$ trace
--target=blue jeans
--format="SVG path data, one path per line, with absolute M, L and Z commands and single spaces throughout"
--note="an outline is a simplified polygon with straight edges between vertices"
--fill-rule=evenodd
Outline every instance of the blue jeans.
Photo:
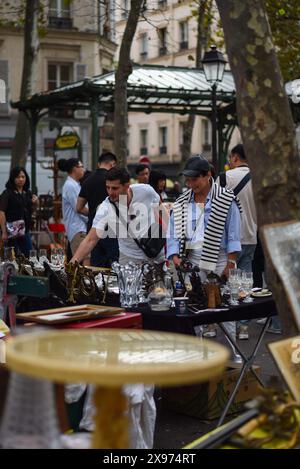
M 237 268 L 238 268 L 247 272 L 252 272 L 252 263 L 254 256 L 256 245 L 248 245 L 244 244 L 246 245 L 242 245 L 242 249 L 238 256 L 237 257 Z
M 9 247 L 14 247 L 15 251 L 15 254 L 18 254 L 19 252 L 23 253 L 26 257 L 29 257 L 29 252 L 32 248 L 32 242 L 30 233 L 26 233 L 25 236 L 18 238 L 9 239 L 7 242 L 6 246 Z
M 237 268 L 238 268 L 247 272 L 252 272 L 252 263 L 254 256 L 256 245 L 242 245 L 242 249 L 237 258 Z M 247 320 L 238 321 L 238 324 L 247 324 L 251 321 Z

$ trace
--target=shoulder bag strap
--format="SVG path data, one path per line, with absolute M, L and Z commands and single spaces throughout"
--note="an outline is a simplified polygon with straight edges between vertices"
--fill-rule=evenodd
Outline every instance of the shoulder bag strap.
M 224 172 L 220 173 L 219 178 L 221 188 L 222 187 L 226 187 L 226 174 L 227 173 Z
M 248 172 L 239 183 L 235 188 L 233 191 L 236 197 L 239 193 L 246 185 L 251 179 L 251 175 L 250 172 Z
M 115 202 L 110 201 L 110 203 L 114 206 L 116 213 L 117 217 L 123 225 L 127 227 L 128 232 L 133 240 L 134 240 L 138 247 L 141 249 L 140 243 L 139 242 L 132 234 L 129 229 L 129 225 L 127 221 L 127 224 L 123 218 L 120 213 L 119 208 L 116 204 Z

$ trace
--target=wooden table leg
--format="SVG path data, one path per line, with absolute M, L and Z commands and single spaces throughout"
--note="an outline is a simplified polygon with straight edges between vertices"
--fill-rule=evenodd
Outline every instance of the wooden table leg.
M 93 435 L 92 448 L 97 449 L 123 449 L 129 447 L 129 437 L 128 406 L 127 398 L 122 391 L 122 388 L 109 388 L 95 387 L 94 400 L 96 410 L 95 421 L 95 430 Z

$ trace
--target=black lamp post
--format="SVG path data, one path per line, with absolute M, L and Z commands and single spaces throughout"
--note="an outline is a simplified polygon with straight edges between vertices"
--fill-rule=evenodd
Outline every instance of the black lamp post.
M 224 58 L 222 53 L 218 51 L 215 45 L 212 45 L 210 51 L 205 52 L 202 62 L 203 67 L 206 80 L 211 85 L 212 95 L 212 116 L 211 120 L 212 124 L 212 162 L 214 166 L 216 171 L 218 171 L 217 137 L 217 101 L 216 96 L 217 84 L 222 81 L 224 73 L 226 61 Z

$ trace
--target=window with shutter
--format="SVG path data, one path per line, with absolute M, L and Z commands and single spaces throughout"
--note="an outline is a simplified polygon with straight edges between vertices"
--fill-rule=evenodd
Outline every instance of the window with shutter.
M 10 113 L 9 97 L 8 92 L 8 80 L 9 64 L 8 60 L 0 60 L 0 116 L 7 115 Z

